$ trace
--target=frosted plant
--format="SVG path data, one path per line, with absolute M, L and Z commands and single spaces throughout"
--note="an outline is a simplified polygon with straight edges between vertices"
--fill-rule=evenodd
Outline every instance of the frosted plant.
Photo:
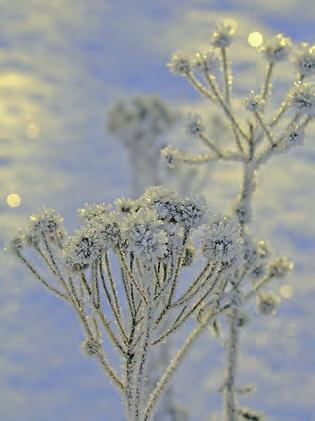
M 85 335 L 81 348 L 86 355 L 95 358 L 121 394 L 125 407 L 126 418 L 131 421 L 151 420 L 159 399 L 166 390 L 179 364 L 193 342 L 211 318 L 226 307 L 229 300 L 229 291 L 232 287 L 230 277 L 240 266 L 243 254 L 243 244 L 240 225 L 236 218 L 214 216 L 203 198 L 193 197 L 180 198 L 175 192 L 162 187 L 151 187 L 137 201 L 117 200 L 115 207 L 104 204 L 97 205 L 89 204 L 78 211 L 81 226 L 71 237 L 66 233 L 61 216 L 51 209 L 46 209 L 30 217 L 28 224 L 6 246 L 31 272 L 35 278 L 51 292 L 68 303 L 72 307 L 80 321 Z M 189 319 L 203 310 L 205 300 L 208 311 L 171 360 L 152 389 L 148 383 L 148 362 L 153 349 L 161 346 Z M 181 284 L 185 267 L 194 264 L 195 247 L 199 258 L 195 276 Z M 110 344 L 120 360 L 122 369 L 119 374 L 107 357 Z M 202 245 L 199 250 L 194 234 L 202 230 Z
M 236 378 L 238 359 L 240 348 L 240 330 L 246 326 L 247 314 L 246 304 L 249 300 L 256 297 L 257 312 L 264 315 L 275 314 L 280 299 L 273 292 L 264 290 L 272 280 L 285 277 L 291 272 L 293 265 L 286 257 L 275 257 L 265 242 L 255 240 L 250 233 L 249 226 L 251 219 L 251 204 L 256 185 L 256 175 L 259 168 L 275 155 L 281 154 L 303 143 L 306 130 L 315 115 L 315 97 L 314 84 L 306 78 L 315 74 L 314 47 L 304 42 L 295 49 L 290 39 L 279 33 L 259 50 L 266 61 L 266 75 L 259 90 L 251 90 L 246 98 L 231 100 L 233 78 L 232 69 L 228 57 L 228 49 L 233 42 L 235 31 L 231 25 L 221 24 L 213 33 L 210 40 L 211 48 L 205 53 L 197 53 L 194 57 L 184 52 L 175 53 L 168 66 L 174 74 L 182 76 L 205 98 L 221 110 L 229 125 L 231 134 L 229 145 L 221 146 L 220 138 L 212 139 L 208 136 L 200 116 L 188 116 L 187 129 L 191 136 L 208 146 L 208 153 L 193 155 L 168 144 L 161 152 L 162 159 L 169 165 L 174 166 L 178 163 L 195 164 L 207 164 L 216 161 L 239 162 L 243 170 L 243 177 L 240 193 L 232 208 L 231 217 L 212 223 L 211 236 L 207 235 L 202 243 L 203 253 L 214 261 L 218 260 L 228 262 L 234 255 L 236 245 L 230 238 L 240 229 L 239 237 L 243 241 L 245 252 L 244 259 L 238 270 L 231 275 L 229 282 L 233 285 L 226 311 L 228 326 L 226 345 L 226 364 L 225 377 L 221 390 L 224 395 L 224 421 L 261 420 L 262 415 L 240 405 L 236 394 L 245 389 L 238 387 Z M 267 108 L 271 95 L 271 81 L 278 63 L 291 58 L 296 75 L 280 106 L 275 112 Z M 219 317 L 214 322 L 214 332 L 219 333 Z M 243 105 L 243 117 L 236 106 L 237 100 Z M 201 316 L 207 315 L 207 300 L 205 300 Z M 239 226 L 234 222 L 234 218 L 238 220 Z

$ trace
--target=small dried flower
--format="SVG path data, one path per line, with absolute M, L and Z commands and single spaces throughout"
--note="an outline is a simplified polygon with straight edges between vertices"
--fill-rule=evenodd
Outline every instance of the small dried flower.
M 302 82 L 298 81 L 300 82 L 296 82 L 294 88 L 290 91 L 291 105 L 297 112 L 303 113 L 309 116 L 315 116 L 315 99 L 314 84 Z
M 189 114 L 187 117 L 186 127 L 186 131 L 188 135 L 195 137 L 199 137 L 205 130 L 205 125 L 201 116 L 197 114 Z
M 118 212 L 120 212 L 123 214 L 129 214 L 133 211 L 136 211 L 140 209 L 141 207 L 142 206 L 140 201 L 139 200 L 135 200 L 122 198 L 118 198 L 114 203 L 115 203 L 115 206 Z
M 155 263 L 160 259 L 166 256 L 167 252 L 167 246 L 168 240 L 166 232 L 163 229 L 163 223 L 159 221 L 155 213 L 148 209 L 143 208 L 136 212 L 131 214 L 125 222 L 124 233 L 130 251 L 141 257 L 148 263 Z
M 160 153 L 161 157 L 167 164 L 169 166 L 172 168 L 174 167 L 180 154 L 179 150 L 172 146 L 172 145 L 168 145 L 161 149 Z
M 263 98 L 259 95 L 257 95 L 254 91 L 250 91 L 249 95 L 245 98 L 244 97 L 243 103 L 246 109 L 251 112 L 260 112 L 263 110 L 264 102 Z
M 5 251 L 15 254 L 19 254 L 25 246 L 26 243 L 25 234 L 22 230 L 19 230 L 19 231 L 11 240 L 7 242 L 4 248 Z
M 28 224 L 26 236 L 27 240 L 30 244 L 36 244 L 41 241 L 44 235 L 49 239 L 54 239 L 55 237 L 59 239 L 63 238 L 65 234 L 65 230 L 63 224 L 63 219 L 60 215 L 56 213 L 54 209 L 48 208 L 44 208 L 40 213 L 31 215 L 29 224 Z
M 242 247 L 242 242 L 240 232 L 241 232 L 241 228 L 236 218 L 224 217 L 223 218 L 219 218 L 213 222 L 204 231 L 204 235 L 202 241 L 202 250 L 205 257 L 211 261 L 218 263 L 228 264 L 237 263 L 241 258 L 243 250 Z
M 220 48 L 224 48 L 230 46 L 231 43 L 235 35 L 236 31 L 236 27 L 233 25 L 225 23 L 220 23 L 216 29 L 213 33 L 210 42 L 213 47 Z
M 79 209 L 78 210 L 78 215 L 81 222 L 87 222 L 96 217 L 100 217 L 110 212 L 111 210 L 111 206 L 106 204 L 85 204 L 83 208 Z
M 176 222 L 185 227 L 193 228 L 197 228 L 206 221 L 209 210 L 207 207 L 205 199 L 201 197 L 195 197 L 191 198 L 188 198 L 182 201 L 182 202 L 177 210 L 177 212 L 174 216 Z
M 101 343 L 99 340 L 92 338 L 94 339 L 89 338 L 82 342 L 81 347 L 82 350 L 85 355 L 92 357 L 98 354 L 101 350 Z
M 269 270 L 269 275 L 271 278 L 275 278 L 280 279 L 285 277 L 292 272 L 294 266 L 293 262 L 289 260 L 285 257 L 280 257 L 270 264 L 268 268 Z
M 188 57 L 185 53 L 180 52 L 176 52 L 172 57 L 171 62 L 166 65 L 170 68 L 170 69 L 172 73 L 180 75 L 185 75 L 191 72 L 191 65 L 190 61 Z
M 283 61 L 287 59 L 291 51 L 292 47 L 292 43 L 290 39 L 286 37 L 282 34 L 278 34 L 272 39 L 269 42 L 264 44 L 261 49 L 266 59 L 270 62 L 276 62 Z
M 191 266 L 195 258 L 195 249 L 191 241 L 186 247 L 184 251 L 183 260 L 182 265 L 185 267 Z
M 315 45 L 311 46 L 307 43 L 304 42 L 299 46 L 295 52 L 294 59 L 293 57 L 293 62 L 299 74 L 304 77 L 310 76 L 315 74 Z
M 280 299 L 275 293 L 271 292 L 261 292 L 257 295 L 256 302 L 256 306 L 258 313 L 265 315 L 274 315 L 276 312 L 277 307 L 280 303 Z

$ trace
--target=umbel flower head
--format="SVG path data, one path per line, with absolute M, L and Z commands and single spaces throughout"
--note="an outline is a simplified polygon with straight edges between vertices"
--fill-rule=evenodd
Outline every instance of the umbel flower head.
M 315 97 L 314 84 L 298 81 L 300 82 L 296 82 L 294 87 L 290 93 L 291 105 L 296 111 L 309 116 L 312 117 L 315 115 Z
M 264 102 L 263 97 L 262 99 L 261 95 L 257 95 L 254 91 L 250 91 L 249 95 L 245 98 L 244 97 L 243 103 L 247 110 L 251 112 L 260 112 L 263 110 Z
M 81 222 L 87 222 L 91 220 L 96 217 L 100 217 L 104 215 L 109 213 L 111 210 L 111 206 L 106 204 L 84 204 L 86 205 L 82 208 L 78 209 L 78 215 Z
M 56 238 L 60 240 L 65 236 L 65 230 L 63 224 L 63 219 L 60 215 L 56 213 L 54 209 L 49 208 L 45 208 L 37 214 L 30 215 L 26 236 L 28 242 L 32 244 L 36 244 L 42 240 L 44 235 L 46 239 L 52 239 Z
M 172 56 L 171 60 L 167 65 L 171 71 L 173 73 L 177 75 L 187 75 L 191 70 L 191 65 L 189 57 L 185 53 L 181 52 L 177 52 Z
M 124 225 L 124 233 L 126 241 L 128 245 L 128 250 L 139 256 L 147 263 L 155 264 L 160 259 L 166 256 L 168 240 L 166 232 L 163 229 L 163 224 L 157 217 L 156 213 L 148 208 L 143 208 L 138 211 L 131 213 L 126 219 Z
M 292 47 L 292 43 L 290 38 L 286 37 L 282 34 L 277 34 L 276 36 L 262 46 L 261 50 L 265 57 L 269 62 L 276 62 L 283 61 L 287 59 L 291 51 Z
M 305 42 L 300 44 L 300 45 L 296 50 L 293 58 L 293 62 L 295 67 L 297 71 L 301 76 L 306 77 L 311 76 L 315 74 L 315 45 L 311 46 Z
M 213 33 L 210 42 L 213 47 L 218 48 L 224 48 L 230 46 L 231 43 L 235 35 L 236 31 L 236 26 L 229 23 L 223 22 L 218 25 L 216 29 Z
M 294 267 L 294 263 L 285 257 L 278 257 L 273 262 L 272 261 L 268 267 L 270 277 L 280 279 L 284 278 L 291 273 Z
M 174 223 L 187 228 L 197 228 L 205 222 L 209 210 L 204 199 L 196 197 L 181 199 L 178 197 L 174 191 L 159 186 L 147 189 L 144 195 L 144 198 L 148 205 L 154 208 L 159 218 L 163 221 L 170 223 Z
M 256 300 L 256 306 L 258 313 L 265 315 L 274 315 L 278 306 L 279 305 L 281 300 L 280 299 L 275 293 L 271 292 L 261 292 L 257 295 Z
M 202 118 L 199 114 L 188 114 L 187 117 L 186 126 L 186 130 L 187 134 L 191 136 L 196 137 L 200 136 L 200 134 L 204 133 L 205 129 L 205 125 Z
M 228 265 L 237 264 L 241 258 L 243 251 L 243 243 L 241 237 L 241 228 L 239 223 L 236 218 L 224 216 L 225 217 L 218 217 L 209 225 L 205 228 L 202 240 L 202 247 L 203 255 L 210 261 L 217 263 L 222 263 Z
M 173 169 L 178 161 L 179 156 L 180 158 L 180 151 L 173 146 L 172 145 L 168 145 L 161 149 L 160 153 L 162 160 L 166 162 L 166 164 Z

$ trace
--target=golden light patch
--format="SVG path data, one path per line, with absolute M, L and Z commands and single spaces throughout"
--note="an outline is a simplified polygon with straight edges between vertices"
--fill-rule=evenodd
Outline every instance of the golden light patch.
M 8 205 L 9 206 L 13 208 L 20 206 L 21 202 L 21 198 L 18 194 L 14 193 L 12 193 L 8 195 L 6 200 Z
M 282 285 L 279 289 L 280 295 L 284 298 L 288 298 L 286 299 L 292 298 L 293 294 L 293 287 L 289 285 Z
M 32 123 L 27 124 L 25 129 L 26 135 L 29 139 L 36 139 L 39 137 L 40 133 L 40 128 L 37 124 L 32 122 Z
M 261 33 L 259 32 L 253 32 L 249 34 L 248 38 L 248 42 L 251 46 L 256 48 L 262 45 L 263 41 L 263 37 Z

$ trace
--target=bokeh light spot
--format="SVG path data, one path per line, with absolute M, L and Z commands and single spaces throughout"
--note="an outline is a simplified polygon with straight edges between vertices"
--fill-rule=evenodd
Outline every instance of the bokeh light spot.
M 263 37 L 261 33 L 259 32 L 253 32 L 249 34 L 248 38 L 248 42 L 251 46 L 256 48 L 260 46 L 263 42 Z
M 21 198 L 18 194 L 14 193 L 12 193 L 8 195 L 6 200 L 8 205 L 9 206 L 13 208 L 20 206 L 21 202 Z
M 283 298 L 288 298 L 286 299 L 292 298 L 293 294 L 293 287 L 289 285 L 282 285 L 279 290 L 280 293 Z
M 33 123 L 28 123 L 26 127 L 26 136 L 30 139 L 37 139 L 39 136 L 40 132 L 40 128 L 37 124 Z

